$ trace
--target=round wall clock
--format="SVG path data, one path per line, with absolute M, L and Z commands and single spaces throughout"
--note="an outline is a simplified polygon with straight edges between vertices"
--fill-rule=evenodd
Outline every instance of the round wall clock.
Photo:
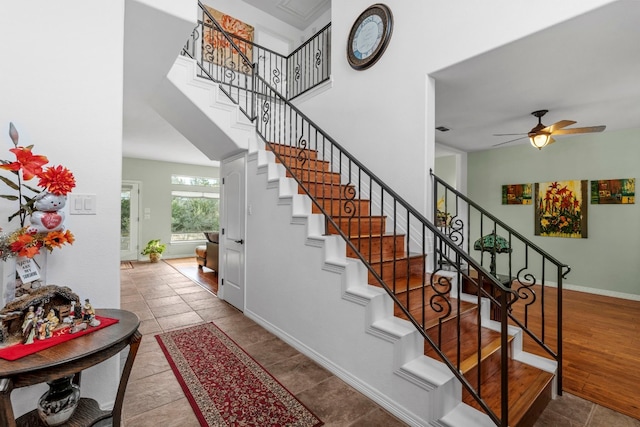
M 391 11 L 386 5 L 379 3 L 371 6 L 361 13 L 354 23 L 348 36 L 347 53 L 348 61 L 352 68 L 358 70 L 362 70 L 371 66 L 381 57 L 385 50 L 392 34 L 393 18 Z

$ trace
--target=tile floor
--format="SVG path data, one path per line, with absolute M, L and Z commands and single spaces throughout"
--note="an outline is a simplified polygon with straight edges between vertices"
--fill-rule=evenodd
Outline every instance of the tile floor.
M 136 313 L 141 319 L 140 331 L 143 337 L 127 388 L 123 413 L 124 425 L 128 427 L 199 427 L 198 422 L 192 410 L 154 337 L 158 333 L 204 322 L 213 321 L 260 363 L 311 410 L 329 426 L 391 427 L 404 425 L 373 402 L 242 314 L 164 262 L 156 264 L 133 262 L 134 268 L 121 270 L 121 307 Z M 549 405 L 535 426 L 606 427 L 640 427 L 640 422 L 566 393 Z

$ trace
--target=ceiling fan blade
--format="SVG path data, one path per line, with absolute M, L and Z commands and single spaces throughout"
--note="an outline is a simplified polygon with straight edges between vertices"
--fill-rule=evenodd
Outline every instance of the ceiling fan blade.
M 552 137 L 550 135 L 549 140 L 546 145 L 548 146 L 549 145 L 555 142 L 556 140 Z
M 494 147 L 499 146 L 513 142 L 526 138 L 528 136 L 523 136 L 521 137 L 506 141 L 497 144 L 491 145 Z
M 557 133 L 556 132 L 556 130 L 572 125 L 576 123 L 575 121 L 567 120 L 561 120 L 541 130 L 541 132 Z
M 571 134 L 590 133 L 601 132 L 605 130 L 606 126 L 604 124 L 599 126 L 583 127 L 579 128 L 565 129 L 558 130 L 553 132 L 554 135 L 566 135 Z

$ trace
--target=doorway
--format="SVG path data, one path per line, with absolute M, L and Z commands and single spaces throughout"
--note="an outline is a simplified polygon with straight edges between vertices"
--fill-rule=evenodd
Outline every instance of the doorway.
M 139 183 L 130 181 L 123 181 L 121 188 L 121 222 L 120 255 L 121 260 L 126 261 L 133 260 L 137 260 L 139 248 L 139 239 L 138 235 L 139 225 Z
M 222 186 L 221 220 L 220 249 L 222 256 L 221 277 L 219 285 L 219 296 L 226 301 L 240 310 L 244 311 L 245 281 L 245 252 L 244 248 L 245 226 L 245 155 L 223 162 L 221 166 Z

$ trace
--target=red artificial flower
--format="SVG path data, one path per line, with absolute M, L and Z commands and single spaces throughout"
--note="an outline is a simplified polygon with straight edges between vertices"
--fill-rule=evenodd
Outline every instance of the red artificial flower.
M 0 168 L 7 170 L 16 171 L 22 170 L 23 174 L 23 179 L 29 180 L 42 172 L 42 166 L 48 162 L 47 157 L 42 155 L 32 155 L 30 147 L 17 147 L 9 150 L 16 155 L 16 162 L 0 165 Z
M 12 252 L 16 253 L 20 256 L 30 258 L 39 253 L 39 245 L 31 246 L 34 240 L 34 236 L 27 234 L 20 234 L 15 241 L 10 244 L 10 248 Z
M 75 186 L 75 179 L 72 173 L 65 167 L 60 165 L 53 167 L 49 167 L 38 175 L 40 179 L 38 185 L 45 188 L 49 192 L 55 195 L 65 195 L 71 191 Z

